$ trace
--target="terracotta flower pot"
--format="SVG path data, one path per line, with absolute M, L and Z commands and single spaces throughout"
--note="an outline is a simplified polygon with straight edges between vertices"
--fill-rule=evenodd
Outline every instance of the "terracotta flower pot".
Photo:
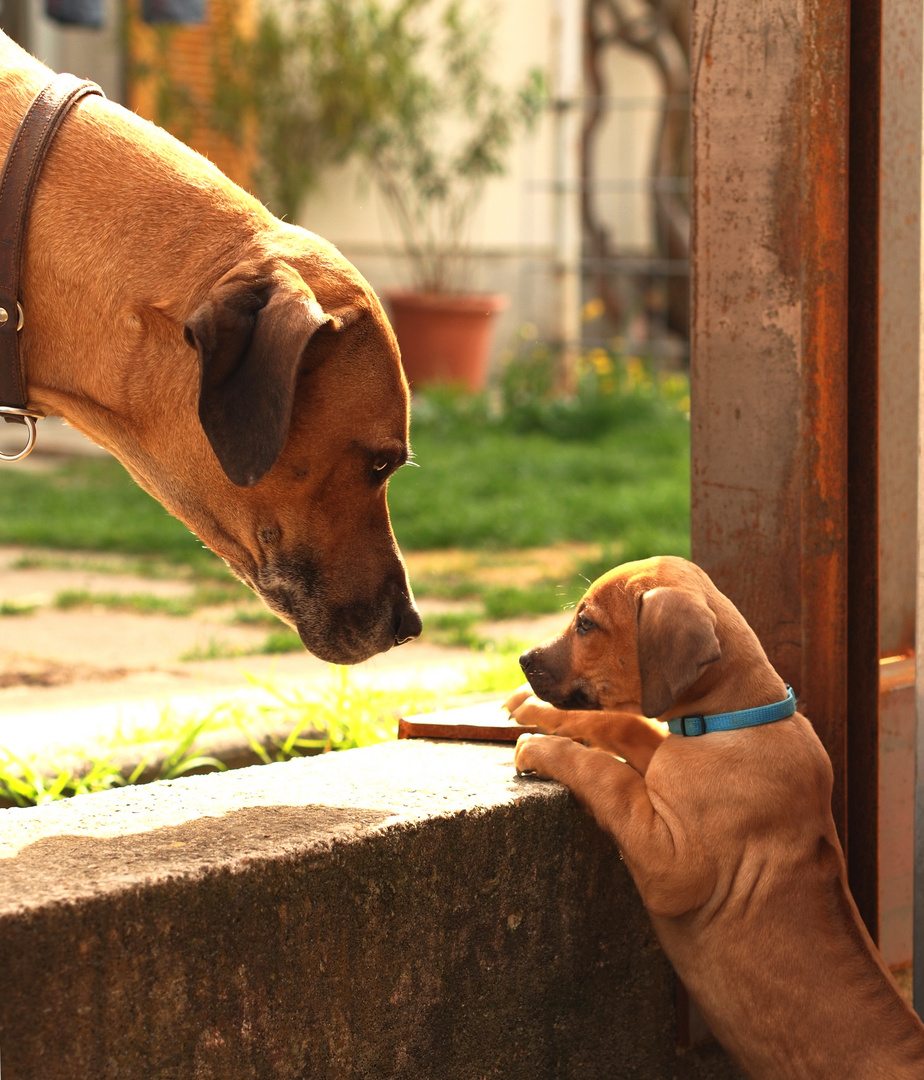
M 480 391 L 486 384 L 496 315 L 507 307 L 507 297 L 499 294 L 452 294 L 391 291 L 384 294 L 401 352 L 405 372 L 412 389 L 435 383 L 458 385 L 472 391 Z

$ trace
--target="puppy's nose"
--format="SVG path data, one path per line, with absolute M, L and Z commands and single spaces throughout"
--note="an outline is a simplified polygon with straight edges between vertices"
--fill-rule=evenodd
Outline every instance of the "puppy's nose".
M 527 677 L 534 671 L 537 652 L 537 647 L 533 647 L 522 654 L 519 659 L 520 666 L 524 673 Z
M 394 624 L 394 645 L 399 646 L 419 637 L 422 630 L 422 621 L 419 613 L 413 602 L 408 602 L 398 609 L 395 615 Z

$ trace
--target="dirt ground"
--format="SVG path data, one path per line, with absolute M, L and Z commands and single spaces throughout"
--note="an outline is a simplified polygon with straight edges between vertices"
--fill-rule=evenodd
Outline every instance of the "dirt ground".
M 176 599 L 188 598 L 195 585 L 187 581 L 139 577 L 107 555 L 104 570 L 82 565 L 80 556 L 69 566 L 32 566 L 25 548 L 0 547 L 0 746 L 19 754 L 81 743 L 132 717 L 143 727 L 167 707 L 188 709 L 257 693 L 253 683 L 266 680 L 279 687 L 310 687 L 331 678 L 331 667 L 302 651 L 260 655 L 271 625 L 244 625 L 233 621 L 236 604 L 199 608 L 182 616 L 115 609 L 106 603 L 61 607 L 61 597 L 68 594 Z M 425 638 L 375 658 L 352 670 L 361 683 L 384 688 L 413 683 L 453 695 L 463 686 L 473 661 L 470 650 L 429 643 Z M 564 615 L 480 625 L 479 634 L 493 641 L 533 643 L 560 629 Z M 424 564 L 431 573 L 436 560 L 444 570 L 472 560 L 467 552 L 409 559 L 411 578 Z M 525 576 L 564 557 L 561 552 L 529 554 Z M 453 609 L 453 601 L 424 601 L 420 603 L 426 627 L 428 616 Z M 242 597 L 255 613 L 261 605 L 242 590 Z M 488 573 L 510 574 L 511 568 L 486 568 Z

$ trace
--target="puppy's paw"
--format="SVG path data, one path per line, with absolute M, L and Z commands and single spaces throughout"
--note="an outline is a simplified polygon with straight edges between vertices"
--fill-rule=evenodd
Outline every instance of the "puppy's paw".
M 553 733 L 560 723 L 563 715 L 560 710 L 536 697 L 527 686 L 510 697 L 505 705 L 512 718 L 519 724 L 525 727 L 534 727 L 547 734 Z
M 572 740 L 585 746 L 591 747 L 600 746 L 600 741 L 598 735 L 600 729 L 605 728 L 605 715 L 598 712 L 560 711 L 558 714 L 559 722 L 549 729 L 549 733 Z
M 516 744 L 514 762 L 517 776 L 534 775 L 541 779 L 548 777 L 543 776 L 542 765 L 543 749 L 540 744 L 547 741 L 548 736 L 526 733 L 519 736 Z
M 533 694 L 531 686 L 527 683 L 519 687 L 505 702 L 503 707 L 513 716 L 518 708 Z

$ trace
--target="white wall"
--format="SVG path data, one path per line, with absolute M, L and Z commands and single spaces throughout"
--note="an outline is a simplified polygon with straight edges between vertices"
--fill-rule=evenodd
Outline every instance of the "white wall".
M 637 52 L 624 47 L 614 47 L 609 50 L 605 68 L 605 75 L 612 100 L 598 137 L 597 178 L 605 182 L 616 181 L 620 187 L 603 187 L 598 198 L 602 218 L 609 227 L 616 247 L 622 251 L 646 251 L 652 242 L 652 208 L 650 195 L 641 187 L 648 178 L 659 120 L 661 84 L 657 71 L 651 61 Z

